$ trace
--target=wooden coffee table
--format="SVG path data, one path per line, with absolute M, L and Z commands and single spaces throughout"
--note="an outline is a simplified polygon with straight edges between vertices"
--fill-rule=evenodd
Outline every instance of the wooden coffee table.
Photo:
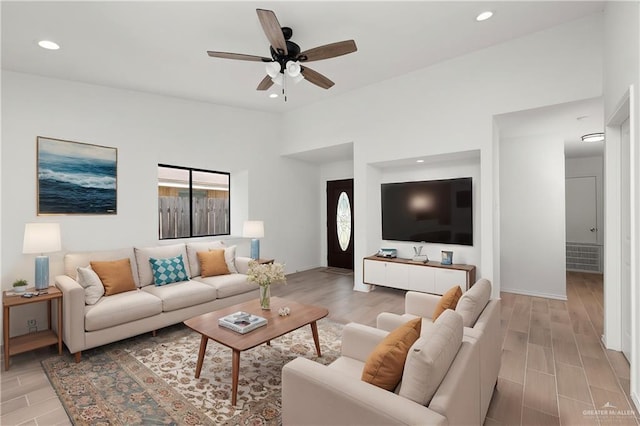
M 195 377 L 199 379 L 209 338 L 233 350 L 232 363 L 232 390 L 231 401 L 232 405 L 236 406 L 239 373 L 240 357 L 241 352 L 263 344 L 306 325 L 310 325 L 316 349 L 317 355 L 322 356 L 319 341 L 316 321 L 327 316 L 329 311 L 325 308 L 311 305 L 307 305 L 276 297 L 271 297 L 271 310 L 261 310 L 258 299 L 235 305 L 186 320 L 184 324 L 201 335 L 201 340 L 196 368 Z M 231 330 L 218 325 L 218 319 L 238 311 L 242 311 L 261 316 L 267 319 L 267 325 L 244 334 L 237 333 Z M 290 309 L 290 315 L 283 317 L 279 316 L 278 309 L 287 305 Z

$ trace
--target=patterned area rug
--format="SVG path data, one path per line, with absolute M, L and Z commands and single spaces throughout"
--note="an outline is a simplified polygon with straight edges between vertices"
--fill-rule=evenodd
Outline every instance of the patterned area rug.
M 316 357 L 310 326 L 304 327 L 272 341 L 271 346 L 263 345 L 241 353 L 239 382 L 237 403 L 235 407 L 230 404 L 231 382 L 231 350 L 212 341 L 209 342 L 200 379 L 194 379 L 200 336 L 181 324 L 160 330 L 155 338 L 147 334 L 84 352 L 80 363 L 76 364 L 71 355 L 57 356 L 42 361 L 42 365 L 70 418 L 74 424 L 110 425 L 157 424 L 197 425 L 280 425 L 281 391 L 281 370 L 286 363 L 300 355 L 324 364 L 330 363 L 339 356 L 342 325 L 323 318 L 318 325 L 322 357 Z

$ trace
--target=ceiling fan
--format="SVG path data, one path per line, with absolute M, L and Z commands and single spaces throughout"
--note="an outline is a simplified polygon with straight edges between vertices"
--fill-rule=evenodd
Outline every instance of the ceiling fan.
M 262 91 L 269 89 L 274 83 L 283 84 L 285 73 L 296 82 L 304 78 L 311 83 L 324 89 L 328 89 L 335 85 L 333 81 L 321 74 L 301 64 L 308 62 L 332 58 L 355 52 L 357 48 L 354 40 L 347 40 L 324 45 L 307 50 L 301 52 L 299 45 L 289 40 L 293 32 L 290 27 L 281 27 L 274 12 L 270 10 L 256 9 L 258 17 L 264 32 L 270 44 L 271 57 L 266 57 L 234 53 L 211 51 L 206 52 L 211 57 L 267 63 L 267 74 L 257 86 L 257 90 Z

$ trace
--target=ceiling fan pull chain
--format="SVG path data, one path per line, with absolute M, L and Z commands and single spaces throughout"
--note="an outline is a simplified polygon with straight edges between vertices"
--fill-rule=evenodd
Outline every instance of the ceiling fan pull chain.
M 286 87 L 286 82 L 287 80 L 286 75 L 287 74 L 283 73 L 283 91 L 284 101 L 287 102 Z

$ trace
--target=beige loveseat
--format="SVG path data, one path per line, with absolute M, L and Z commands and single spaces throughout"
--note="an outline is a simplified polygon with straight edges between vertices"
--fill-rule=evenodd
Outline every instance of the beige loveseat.
M 258 285 L 247 280 L 249 258 L 235 256 L 235 247 L 227 247 L 220 241 L 213 241 L 141 248 L 133 247 L 115 250 L 66 254 L 64 258 L 65 275 L 56 276 L 55 284 L 63 293 L 63 340 L 69 350 L 79 362 L 82 351 L 181 322 L 192 317 L 258 297 Z M 129 258 L 136 289 L 102 297 L 94 304 L 86 304 L 85 289 L 77 280 L 78 268 L 85 268 L 93 261 L 111 261 Z M 189 280 L 158 286 L 154 285 L 154 278 L 149 258 L 169 258 L 182 255 Z M 225 247 L 225 259 L 231 274 L 202 278 L 197 253 Z
M 282 425 L 476 425 L 480 425 L 480 360 L 478 343 L 463 334 L 462 316 L 448 309 L 438 319 L 410 348 L 405 363 L 401 381 L 394 393 L 361 380 L 362 373 L 368 356 L 389 333 L 380 329 L 353 323 L 347 324 L 343 330 L 341 356 L 328 366 L 300 357 L 286 364 L 282 371 Z
M 481 278 L 467 291 L 462 295 L 455 309 L 463 318 L 464 337 L 479 344 L 480 363 L 482 367 L 480 374 L 480 419 L 484 422 L 497 380 L 501 362 L 501 352 L 500 299 L 490 299 L 492 288 L 490 281 Z M 431 294 L 408 291 L 405 296 L 405 314 L 382 313 L 377 316 L 377 327 L 384 330 L 392 330 L 402 323 L 418 317 L 422 317 L 422 334 L 428 331 L 433 325 L 431 317 L 441 297 Z

